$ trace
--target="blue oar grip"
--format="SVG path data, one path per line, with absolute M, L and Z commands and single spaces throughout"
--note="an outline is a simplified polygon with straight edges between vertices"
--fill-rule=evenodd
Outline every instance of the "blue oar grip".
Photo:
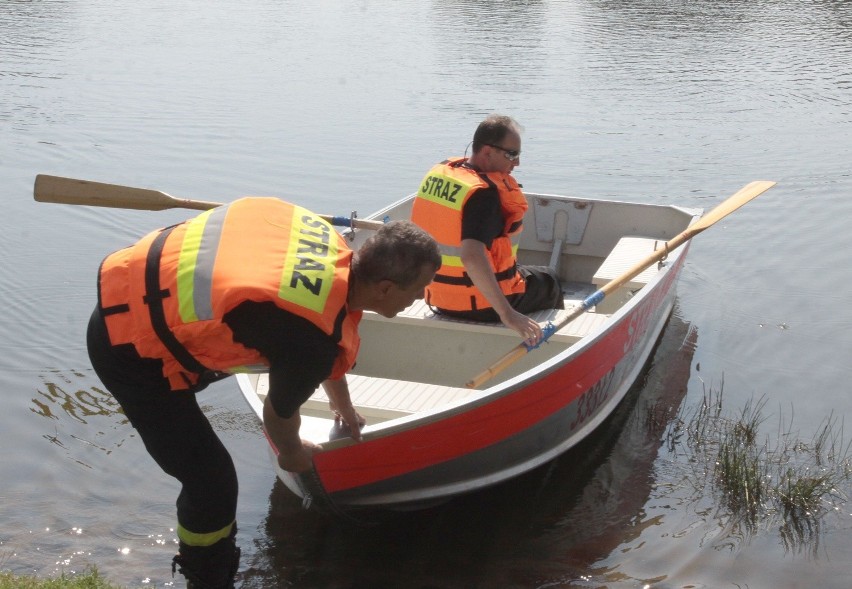
M 538 348 L 541 344 L 546 342 L 556 331 L 556 326 L 552 321 L 548 321 L 546 325 L 542 328 L 543 338 L 535 345 L 531 346 L 525 343 L 523 344 L 528 352 Z M 604 300 L 606 295 L 602 290 L 598 290 L 582 301 L 582 307 L 587 310 L 595 306 Z
M 524 347 L 526 348 L 528 352 L 538 348 L 541 344 L 546 342 L 553 334 L 556 330 L 556 325 L 552 321 L 548 321 L 546 325 L 542 327 L 542 332 L 543 336 L 541 340 L 536 344 L 531 346 L 531 345 L 524 343 Z
M 336 216 L 332 216 L 327 219 L 331 224 L 335 226 L 348 227 L 352 228 L 354 217 Z M 383 223 L 387 223 L 390 221 L 390 217 L 386 215 L 382 220 Z M 374 221 L 367 221 L 372 223 Z
M 595 306 L 604 300 L 605 294 L 602 290 L 598 290 L 582 301 L 582 306 L 587 310 L 590 308 Z
M 332 225 L 346 227 L 350 227 L 352 222 L 350 217 L 338 216 L 331 216 L 330 222 Z

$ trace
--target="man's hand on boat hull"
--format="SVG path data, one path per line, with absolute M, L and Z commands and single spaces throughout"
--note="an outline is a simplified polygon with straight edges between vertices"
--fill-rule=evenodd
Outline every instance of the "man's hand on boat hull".
M 292 472 L 304 472 L 310 470 L 313 466 L 312 456 L 323 449 L 320 446 L 312 442 L 300 438 L 299 433 L 301 422 L 301 416 L 298 410 L 290 417 L 281 417 L 276 413 L 268 396 L 264 402 L 263 423 L 266 434 L 273 448 L 276 452 L 278 464 L 282 469 Z
M 293 449 L 279 449 L 279 453 L 277 458 L 279 466 L 284 470 L 291 472 L 298 473 L 309 471 L 313 466 L 313 454 L 323 450 L 320 446 L 312 442 L 305 440 L 301 440 L 301 447 Z

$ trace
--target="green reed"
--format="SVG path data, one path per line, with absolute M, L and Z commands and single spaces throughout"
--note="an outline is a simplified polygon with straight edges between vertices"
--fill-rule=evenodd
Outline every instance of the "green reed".
M 56 578 L 47 579 L 30 576 L 13 575 L 12 573 L 0 572 L 0 589 L 120 589 L 120 586 L 109 582 L 100 575 L 96 568 L 94 567 L 79 575 L 69 575 L 63 574 Z
M 849 486 L 852 467 L 850 460 L 850 444 L 844 441 L 843 426 L 832 414 L 826 418 L 811 441 L 803 441 L 792 428 L 792 420 L 786 422 L 780 417 L 778 430 L 772 435 L 765 432 L 767 398 L 747 402 L 743 408 L 732 416 L 723 411 L 723 382 L 717 390 L 705 388 L 701 402 L 694 409 L 683 408 L 666 432 L 665 443 L 673 454 L 684 449 L 688 460 L 704 476 L 695 478 L 693 485 L 708 480 L 720 508 L 728 512 L 732 521 L 754 531 L 759 524 L 777 522 L 786 546 L 791 547 L 811 541 L 818 532 L 821 518 L 847 500 L 845 489 Z

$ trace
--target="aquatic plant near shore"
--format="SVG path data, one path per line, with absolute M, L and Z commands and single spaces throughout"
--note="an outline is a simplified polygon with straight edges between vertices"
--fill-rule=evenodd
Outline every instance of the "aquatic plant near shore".
M 852 472 L 849 443 L 844 441 L 843 426 L 833 414 L 826 418 L 811 441 L 802 441 L 792 427 L 792 419 L 786 421 L 780 415 L 778 432 L 771 437 L 762 428 L 766 421 L 766 397 L 749 401 L 733 418 L 723 411 L 723 381 L 717 390 L 705 388 L 702 401 L 694 408 L 682 407 L 666 431 L 663 440 L 671 454 L 683 457 L 693 466 L 693 476 L 689 478 L 701 496 L 709 488 L 730 528 L 753 535 L 759 528 L 777 524 L 785 548 L 789 550 L 809 545 L 815 550 L 823 516 L 846 503 Z

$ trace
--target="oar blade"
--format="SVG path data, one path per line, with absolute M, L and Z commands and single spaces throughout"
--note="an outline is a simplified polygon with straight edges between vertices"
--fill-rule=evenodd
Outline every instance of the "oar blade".
M 740 190 L 703 216 L 687 230 L 694 234 L 703 230 L 712 225 L 749 202 L 776 184 L 774 181 L 754 181 L 741 188 Z
M 156 211 L 177 208 L 187 208 L 199 210 L 206 210 L 220 205 L 220 203 L 178 199 L 161 191 L 63 177 L 40 174 L 36 176 L 34 187 L 34 199 L 39 202 L 119 208 Z
M 49 175 L 41 174 L 36 176 L 34 187 L 34 200 L 42 202 L 156 211 L 177 208 L 200 210 L 208 210 L 223 205 L 217 202 L 183 199 L 177 198 L 160 191 Z M 380 229 L 384 223 L 380 221 L 324 215 L 319 216 L 337 226 L 376 230 Z

